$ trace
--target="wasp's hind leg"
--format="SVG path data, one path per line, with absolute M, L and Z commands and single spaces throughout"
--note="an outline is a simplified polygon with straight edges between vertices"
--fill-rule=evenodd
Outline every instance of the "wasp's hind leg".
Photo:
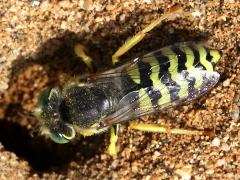
M 215 134 L 214 130 L 206 131 L 202 130 L 191 130 L 175 128 L 170 128 L 166 126 L 162 126 L 158 124 L 153 124 L 137 123 L 134 121 L 130 121 L 129 124 L 130 128 L 142 131 L 148 132 L 165 133 L 179 134 L 190 135 L 204 135 L 209 136 L 211 137 L 215 135 Z
M 76 44 L 74 47 L 75 54 L 82 59 L 82 61 L 86 64 L 90 71 L 91 72 L 95 72 L 96 70 L 94 69 L 96 69 L 94 64 L 92 58 L 86 54 L 86 48 L 84 46 L 80 44 Z
M 126 53 L 129 50 L 142 40 L 146 35 L 146 34 L 163 21 L 167 19 L 170 20 L 175 18 L 178 14 L 182 12 L 182 8 L 178 5 L 174 6 L 169 10 L 169 11 L 165 13 L 159 18 L 155 20 L 150 24 L 148 25 L 142 30 L 132 37 L 127 40 L 113 55 L 112 57 L 112 61 L 113 65 L 117 63 L 119 61 L 119 57 Z
M 116 157 L 117 153 L 117 149 L 116 146 L 118 138 L 119 131 L 120 125 L 118 124 L 113 126 L 110 128 L 110 144 L 108 148 L 108 152 L 111 156 Z

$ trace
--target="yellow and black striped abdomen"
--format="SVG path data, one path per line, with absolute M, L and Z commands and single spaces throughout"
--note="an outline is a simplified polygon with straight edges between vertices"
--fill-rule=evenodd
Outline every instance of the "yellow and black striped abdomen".
M 214 72 L 214 67 L 220 59 L 220 55 L 219 51 L 207 47 L 201 44 L 191 44 L 180 44 L 166 47 L 148 54 L 136 60 L 131 66 L 127 67 L 127 75 L 131 82 L 131 87 L 134 87 L 134 91 L 138 91 L 138 97 L 135 97 L 138 102 L 138 107 L 161 108 L 169 105 L 174 102 L 176 103 L 188 101 L 197 97 L 209 90 L 218 81 L 219 75 L 218 73 Z

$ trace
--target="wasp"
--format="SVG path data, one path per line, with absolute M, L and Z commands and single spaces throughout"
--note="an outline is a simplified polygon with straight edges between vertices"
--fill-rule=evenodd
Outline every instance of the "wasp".
M 149 53 L 107 71 L 86 76 L 77 81 L 72 81 L 62 86 L 55 87 L 44 90 L 39 97 L 38 103 L 34 113 L 42 126 L 42 131 L 50 137 L 54 142 L 63 144 L 73 140 L 79 134 L 85 136 L 90 136 L 110 130 L 110 144 L 108 150 L 109 154 L 113 156 L 117 155 L 116 145 L 119 132 L 119 125 L 125 122 L 129 123 L 130 128 L 150 132 L 157 132 L 183 134 L 198 135 L 209 135 L 208 131 L 177 129 L 179 128 L 172 129 L 156 124 L 137 123 L 134 119 L 144 115 L 154 113 L 168 107 L 185 103 L 194 100 L 211 89 L 218 81 L 220 76 L 218 72 L 214 71 L 214 67 L 219 61 L 221 56 L 219 51 L 211 48 L 201 43 L 187 42 L 170 45 Z M 182 11 L 181 6 L 174 6 L 167 12 L 147 26 L 141 31 L 127 41 L 118 50 L 112 57 L 112 63 L 117 65 L 120 56 L 126 52 L 143 39 L 146 34 L 163 21 L 167 19 L 173 19 L 179 15 Z M 93 69 L 93 60 L 85 53 L 85 49 L 82 45 L 78 44 L 74 47 L 76 53 L 90 69 Z

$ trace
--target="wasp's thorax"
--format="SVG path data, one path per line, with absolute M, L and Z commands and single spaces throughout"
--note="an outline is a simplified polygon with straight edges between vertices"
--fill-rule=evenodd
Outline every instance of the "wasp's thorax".
M 41 122 L 43 126 L 43 132 L 49 134 L 51 139 L 58 143 L 66 143 L 70 140 L 74 138 L 76 133 L 74 127 L 77 127 L 81 129 L 88 129 L 102 118 L 108 115 L 114 111 L 115 105 L 118 100 L 116 93 L 113 89 L 109 89 L 109 86 L 102 85 L 94 86 L 80 86 L 75 84 L 61 90 L 57 88 L 48 89 L 42 92 L 39 98 L 37 107 L 35 111 L 35 115 Z
M 64 107 L 63 111 L 64 115 L 69 123 L 76 125 L 81 128 L 85 129 L 90 128 L 93 124 L 97 122 L 102 118 L 112 113 L 115 109 L 116 102 L 118 101 L 118 97 L 116 92 L 111 86 L 103 84 L 96 84 L 98 85 L 81 86 L 75 85 L 71 86 L 64 91 L 64 97 L 62 105 Z

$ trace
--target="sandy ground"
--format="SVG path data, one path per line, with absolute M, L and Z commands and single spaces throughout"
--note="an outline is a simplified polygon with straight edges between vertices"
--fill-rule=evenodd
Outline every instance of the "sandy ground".
M 145 39 L 125 55 L 122 59 L 128 59 L 176 42 L 189 41 L 205 41 L 222 51 L 223 56 L 216 70 L 221 73 L 221 79 L 217 85 L 211 92 L 190 104 L 165 111 L 159 114 L 143 117 L 143 121 L 163 124 L 173 127 L 181 127 L 191 129 L 216 129 L 216 137 L 205 137 L 180 135 L 143 133 L 124 128 L 119 140 L 119 153 L 117 159 L 113 160 L 106 152 L 108 141 L 108 134 L 84 138 L 67 145 L 57 145 L 38 133 L 39 126 L 37 121 L 29 115 L 34 109 L 39 92 L 44 88 L 59 83 L 66 75 L 75 76 L 87 72 L 86 68 L 73 53 L 73 46 L 77 41 L 85 45 L 98 64 L 99 69 L 110 68 L 111 56 L 124 41 L 177 2 L 143 0 L 127 1 L 114 0 L 110 1 L 100 0 L 71 0 L 34 1 L 22 0 L 0 0 L 0 70 L 1 74 L 0 89 L 2 96 L 0 103 L 0 179 L 38 179 L 42 178 L 51 179 L 143 179 L 188 179 L 192 178 L 199 179 L 240 179 L 240 141 L 239 122 L 240 94 L 240 2 L 236 0 L 216 1 L 201 1 L 194 3 L 187 1 L 180 2 L 186 11 L 190 12 L 196 17 L 192 18 L 181 17 L 176 20 L 166 22 L 149 33 Z

